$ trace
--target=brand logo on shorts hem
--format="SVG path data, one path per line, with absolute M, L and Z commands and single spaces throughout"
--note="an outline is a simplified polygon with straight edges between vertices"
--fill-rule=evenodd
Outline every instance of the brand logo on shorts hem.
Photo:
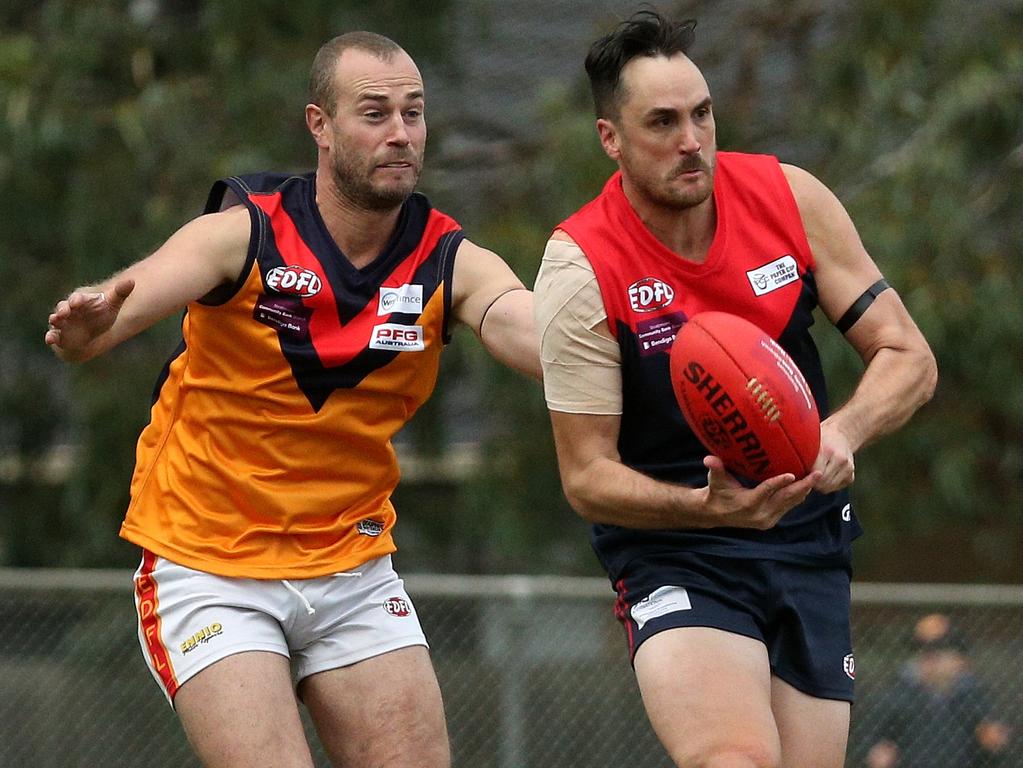
M 214 622 L 189 637 L 180 644 L 180 649 L 182 654 L 186 654 L 195 649 L 202 644 L 208 643 L 213 638 L 222 634 L 223 630 L 223 626 L 218 622 Z
M 778 289 L 798 279 L 798 269 L 796 261 L 789 253 L 777 259 L 745 273 L 756 296 L 761 296 Z
M 392 313 L 406 313 L 421 314 L 423 309 L 423 285 L 405 284 L 397 287 L 381 287 L 379 292 L 378 307 L 378 315 L 384 315 Z
M 843 666 L 845 673 L 850 679 L 855 680 L 855 662 L 853 654 L 849 654 L 844 657 Z
M 664 586 L 655 590 L 631 608 L 631 616 L 641 630 L 645 623 L 656 617 L 683 610 L 691 610 L 692 606 L 687 590 L 680 586 Z
M 292 265 L 285 267 L 275 267 L 268 272 L 265 279 L 267 287 L 279 293 L 300 296 L 306 298 L 314 296 L 321 290 L 322 282 L 319 276 L 314 272 L 299 265 Z
M 422 326 L 408 326 L 399 324 L 385 323 L 374 327 L 368 348 L 375 349 L 397 351 L 425 351 L 424 335 Z
M 627 290 L 631 308 L 636 312 L 652 312 L 667 306 L 672 303 L 675 295 L 674 289 L 665 282 L 653 277 L 646 277 L 631 284 Z
M 851 503 L 846 503 L 843 507 L 841 511 L 841 519 L 845 522 L 850 522 L 852 515 L 852 510 Z
M 411 612 L 410 604 L 404 598 L 398 597 L 391 597 L 384 601 L 383 607 L 386 612 L 397 617 L 407 617 Z
M 371 537 L 377 537 L 381 535 L 384 530 L 384 523 L 370 519 L 364 519 L 357 522 L 356 529 L 359 534 Z

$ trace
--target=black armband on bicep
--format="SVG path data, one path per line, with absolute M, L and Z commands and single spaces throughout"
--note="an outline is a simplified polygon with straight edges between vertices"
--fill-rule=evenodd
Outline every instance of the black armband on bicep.
M 864 293 L 859 296 L 835 324 L 837 329 L 844 334 L 855 324 L 872 304 L 878 295 L 891 286 L 882 278 L 869 287 Z

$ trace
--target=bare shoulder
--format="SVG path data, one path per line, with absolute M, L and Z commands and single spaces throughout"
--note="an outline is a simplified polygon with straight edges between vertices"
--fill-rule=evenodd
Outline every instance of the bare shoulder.
M 240 242 L 248 243 L 252 225 L 249 211 L 242 205 L 236 205 L 221 211 L 203 215 L 193 221 L 211 233 L 217 235 L 225 241 L 236 244 Z
M 828 187 L 809 171 L 794 165 L 782 163 L 781 168 L 801 212 L 805 214 L 809 211 L 819 211 L 824 207 L 830 206 L 838 203 L 837 197 Z
M 571 243 L 575 243 L 574 239 L 564 231 L 560 229 L 556 229 L 552 234 L 549 239 L 552 240 Z
M 236 281 L 247 259 L 252 224 L 248 212 L 243 206 L 234 206 L 223 211 L 201 215 L 189 221 L 179 229 L 153 254 L 129 269 L 145 282 L 148 275 L 175 275 L 182 288 L 194 293 L 189 299 L 202 295 L 221 284 Z
M 236 279 L 247 257 L 252 230 L 252 221 L 248 211 L 243 205 L 236 205 L 222 211 L 201 215 L 184 226 L 179 234 L 188 233 L 184 243 L 186 247 L 193 245 L 199 247 L 207 259 L 217 262 L 221 267 L 224 277 L 232 280 Z
M 456 318 L 477 329 L 486 309 L 497 296 L 511 289 L 523 287 L 521 282 L 503 258 L 493 251 L 478 245 L 464 238 L 457 250 L 453 270 L 452 294 Z
M 847 246 L 862 249 L 855 227 L 846 209 L 835 193 L 825 184 L 808 171 L 793 165 L 782 164 L 782 170 L 788 182 L 801 217 L 811 247 L 817 257 L 826 257 L 831 253 L 841 251 Z
M 454 266 L 454 288 L 457 295 L 466 291 L 473 292 L 476 288 L 485 285 L 497 276 L 505 277 L 511 271 L 502 257 L 493 251 L 464 238 L 456 251 Z
M 466 261 L 500 259 L 496 253 L 473 242 L 467 238 L 463 238 L 456 252 L 457 259 L 456 264 L 460 261 Z

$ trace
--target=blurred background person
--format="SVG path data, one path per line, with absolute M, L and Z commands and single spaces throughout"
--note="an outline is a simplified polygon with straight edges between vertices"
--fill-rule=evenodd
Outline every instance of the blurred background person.
M 965 638 L 946 614 L 935 613 L 922 617 L 915 626 L 913 640 L 916 651 L 878 705 L 880 713 L 874 741 L 865 759 L 865 768 L 976 768 L 1010 765 L 1004 758 L 1011 734 L 1008 726 L 993 713 L 991 699 L 973 674 Z

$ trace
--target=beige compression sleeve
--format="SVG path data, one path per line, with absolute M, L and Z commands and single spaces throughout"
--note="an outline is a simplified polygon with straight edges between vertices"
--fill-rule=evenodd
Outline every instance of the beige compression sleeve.
M 586 257 L 576 244 L 560 240 L 550 240 L 547 245 L 534 288 L 536 328 L 540 338 L 540 354 L 544 377 L 545 395 L 549 409 L 562 412 L 609 415 L 622 413 L 620 349 L 608 330 L 605 308 L 595 275 Z

